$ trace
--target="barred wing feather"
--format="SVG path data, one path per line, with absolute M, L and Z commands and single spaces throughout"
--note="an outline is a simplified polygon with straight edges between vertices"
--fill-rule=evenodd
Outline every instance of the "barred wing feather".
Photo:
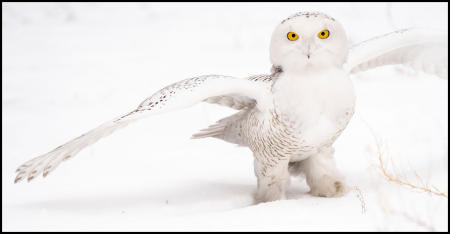
M 147 116 L 163 113 L 178 109 L 189 107 L 210 97 L 226 95 L 237 96 L 241 96 L 255 103 L 256 107 L 262 110 L 266 108 L 270 108 L 271 103 L 270 86 L 263 82 L 256 82 L 251 80 L 217 75 L 206 75 L 180 81 L 162 89 L 143 101 L 136 109 L 126 114 L 107 122 L 80 136 L 64 144 L 45 154 L 32 159 L 24 163 L 17 169 L 16 183 L 26 178 L 30 181 L 41 173 L 45 176 L 53 170 L 63 161 L 74 156 L 80 151 L 86 147 L 96 142 L 100 139 L 111 134 L 115 131 L 126 126 L 130 123 Z

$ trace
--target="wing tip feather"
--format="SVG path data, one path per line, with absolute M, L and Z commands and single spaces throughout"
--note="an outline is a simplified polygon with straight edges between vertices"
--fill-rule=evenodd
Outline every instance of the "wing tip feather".
M 17 175 L 14 181 L 14 185 L 15 184 L 19 182 L 24 178 L 22 177 L 18 175 L 18 177 Z

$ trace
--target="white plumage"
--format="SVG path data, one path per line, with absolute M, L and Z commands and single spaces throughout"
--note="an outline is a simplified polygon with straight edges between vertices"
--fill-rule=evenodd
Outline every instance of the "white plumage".
M 45 154 L 26 162 L 17 169 L 16 183 L 26 177 L 29 181 L 41 173 L 45 176 L 54 169 L 64 160 L 75 156 L 78 152 L 102 138 L 140 118 L 188 107 L 202 101 L 228 106 L 240 111 L 193 135 L 193 138 L 213 137 L 250 148 L 254 155 L 254 171 L 259 183 L 255 196 L 256 202 L 263 202 L 284 199 L 290 175 L 304 174 L 314 196 L 337 196 L 345 194 L 347 188 L 343 178 L 334 165 L 332 144 L 349 123 L 354 111 L 355 98 L 352 84 L 349 77 L 353 74 L 383 65 L 396 64 L 406 65 L 444 78 L 448 77 L 447 35 L 427 29 L 403 29 L 368 40 L 349 48 L 345 32 L 341 24 L 331 17 L 319 12 L 300 12 L 285 19 L 273 32 L 270 48 L 270 58 L 273 65 L 272 74 L 251 76 L 245 79 L 216 75 L 206 75 L 184 80 L 164 88 L 142 102 L 135 110 L 120 116 Z

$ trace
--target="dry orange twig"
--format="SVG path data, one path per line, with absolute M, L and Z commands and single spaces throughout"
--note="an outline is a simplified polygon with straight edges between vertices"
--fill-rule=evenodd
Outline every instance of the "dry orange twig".
M 409 187 L 413 189 L 419 190 L 432 194 L 443 197 L 448 199 L 448 196 L 444 193 L 439 191 L 435 186 L 431 186 L 431 187 L 424 183 L 422 179 L 418 174 L 417 172 L 414 172 L 421 185 L 416 185 L 411 183 L 407 181 L 404 181 L 397 177 L 395 177 L 388 173 L 383 160 L 383 156 L 382 147 L 380 141 L 370 126 L 366 123 L 366 124 L 370 130 L 372 135 L 374 138 L 376 142 L 379 165 L 379 166 L 383 175 L 387 178 L 388 181 L 396 183 L 405 186 Z M 394 169 L 394 174 L 398 174 L 395 170 L 395 166 Z
M 403 181 L 397 178 L 396 178 L 388 173 L 385 167 L 385 163 L 383 161 L 382 152 L 381 154 L 380 147 L 381 147 L 379 142 L 377 138 L 376 140 L 377 142 L 377 146 L 379 165 L 383 175 L 388 179 L 388 181 L 392 182 L 409 187 L 411 188 L 420 190 L 429 193 L 447 198 L 449 197 L 444 193 L 439 191 L 436 187 L 432 186 L 431 188 L 427 186 L 416 185 L 408 182 L 407 181 Z M 421 181 L 423 185 L 424 184 L 422 178 L 416 173 L 415 172 L 416 177 L 418 177 L 420 182 Z

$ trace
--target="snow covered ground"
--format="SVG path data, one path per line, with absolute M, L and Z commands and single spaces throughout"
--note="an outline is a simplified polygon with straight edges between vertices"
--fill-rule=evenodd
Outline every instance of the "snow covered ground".
M 308 194 L 309 189 L 303 178 L 293 178 L 287 195 L 288 200 L 252 205 L 252 194 L 256 187 L 251 151 L 214 139 L 190 140 L 190 135 L 234 111 L 223 107 L 202 103 L 191 108 L 145 119 L 102 140 L 81 152 L 77 157 L 62 164 L 46 178 L 14 184 L 15 170 L 24 161 L 44 153 L 110 119 L 131 110 L 145 98 L 168 84 L 201 74 L 222 74 L 240 77 L 269 72 L 270 67 L 268 47 L 272 30 L 282 20 L 296 11 L 317 10 L 327 13 L 344 24 L 350 40 L 354 43 L 404 27 L 425 26 L 448 31 L 448 3 L 279 3 L 134 3 L 130 4 L 78 3 L 63 4 L 47 3 L 2 3 L 2 231 L 48 230 L 132 230 L 146 231 L 167 230 L 269 230 L 273 231 L 344 230 L 433 230 L 448 231 L 448 199 L 387 181 L 379 167 L 375 134 L 384 148 L 384 160 L 395 164 L 395 170 L 388 168 L 390 173 L 417 185 L 421 183 L 416 174 L 430 187 L 434 186 L 448 195 L 448 81 L 401 67 L 383 67 L 353 77 L 357 98 L 356 113 L 348 127 L 335 144 L 337 164 L 345 175 L 349 185 L 358 188 L 341 198 L 318 198 Z

